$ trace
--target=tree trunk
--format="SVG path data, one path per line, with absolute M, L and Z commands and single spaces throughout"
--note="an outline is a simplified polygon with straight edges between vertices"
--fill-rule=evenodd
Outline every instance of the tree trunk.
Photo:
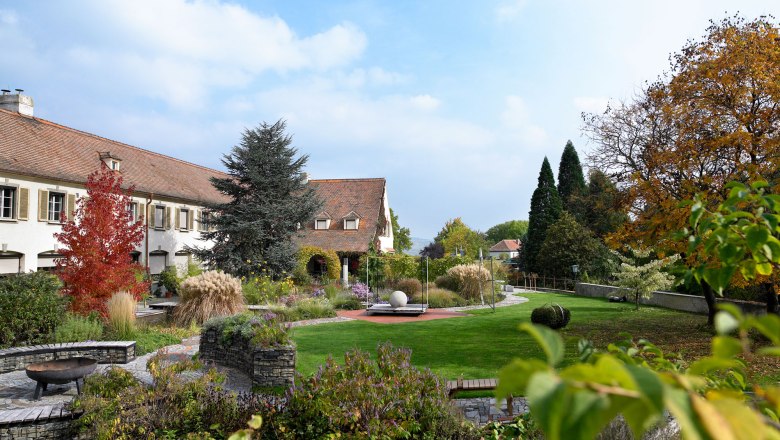
M 778 302 L 778 296 L 773 283 L 762 283 L 761 286 L 763 291 L 765 295 L 766 303 L 766 308 L 767 314 L 778 314 L 780 311 L 780 305 Z
M 637 312 L 639 310 L 640 294 L 638 290 L 636 290 L 635 293 L 635 304 Z
M 712 288 L 706 281 L 702 281 L 701 285 L 707 305 L 708 309 L 708 325 L 714 325 L 714 318 L 717 311 L 716 306 L 715 296 L 714 292 Z

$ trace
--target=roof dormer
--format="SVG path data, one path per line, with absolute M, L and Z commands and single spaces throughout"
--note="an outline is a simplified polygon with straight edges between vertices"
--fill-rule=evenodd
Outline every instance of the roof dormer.
M 343 230 L 358 230 L 359 226 L 360 216 L 352 210 L 350 213 L 343 217 Z
M 326 230 L 330 228 L 331 218 L 328 212 L 322 211 L 315 216 L 315 230 Z
M 108 168 L 114 171 L 120 171 L 121 160 L 118 156 L 108 151 L 104 152 L 99 152 L 100 159 L 103 161 Z

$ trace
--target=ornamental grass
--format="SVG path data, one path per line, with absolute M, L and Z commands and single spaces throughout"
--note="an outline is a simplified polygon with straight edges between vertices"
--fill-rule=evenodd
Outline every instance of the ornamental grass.
M 186 326 L 192 323 L 200 324 L 213 317 L 234 315 L 246 310 L 242 288 L 240 280 L 228 274 L 217 271 L 208 271 L 197 276 L 189 278 L 180 285 L 179 292 L 181 296 L 181 301 L 174 311 L 174 320 L 179 325 Z
M 124 291 L 113 294 L 106 303 L 107 316 L 106 321 L 107 326 L 115 337 L 122 340 L 128 340 L 133 339 L 135 333 L 136 309 L 136 301 L 132 294 Z

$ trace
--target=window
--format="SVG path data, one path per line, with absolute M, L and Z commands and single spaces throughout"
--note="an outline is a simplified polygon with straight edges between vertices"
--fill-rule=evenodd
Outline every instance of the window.
M 356 219 L 345 219 L 344 224 L 344 229 L 347 230 L 357 230 L 358 228 L 358 220 Z
M 200 210 L 199 213 L 198 230 L 201 231 L 208 231 L 210 228 L 209 221 L 210 217 L 210 213 L 204 210 Z
M 181 230 L 185 230 L 185 231 L 189 229 L 189 209 L 183 209 L 185 208 L 181 209 L 180 209 L 177 227 Z
M 163 229 L 165 224 L 165 215 L 166 211 L 165 206 L 157 205 L 154 212 L 154 227 L 157 229 Z
M 115 160 L 111 160 L 110 163 L 110 168 L 113 170 L 119 170 L 119 162 Z
M 10 187 L 0 187 L 0 219 L 15 219 L 16 188 Z
M 130 202 L 127 209 L 131 216 L 130 220 L 133 222 L 137 221 L 139 217 L 139 206 L 137 202 Z
M 319 230 L 323 230 L 328 229 L 329 225 L 329 220 L 327 219 L 317 219 L 315 222 L 315 229 Z
M 48 221 L 53 222 L 60 222 L 62 221 L 65 208 L 64 204 L 65 200 L 65 194 L 61 193 L 53 192 L 49 192 L 48 205 Z

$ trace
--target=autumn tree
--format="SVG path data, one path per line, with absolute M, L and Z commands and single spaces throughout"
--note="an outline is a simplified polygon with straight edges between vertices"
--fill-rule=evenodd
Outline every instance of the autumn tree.
M 572 212 L 572 202 L 573 196 L 584 195 L 586 191 L 586 187 L 582 167 L 577 153 L 570 139 L 566 144 L 560 160 L 558 175 L 558 192 L 564 209 Z
M 142 243 L 144 236 L 144 225 L 141 219 L 134 221 L 128 208 L 133 188 L 122 191 L 122 176 L 104 165 L 101 169 L 89 175 L 86 184 L 86 196 L 78 200 L 74 218 L 64 221 L 61 233 L 55 233 L 55 239 L 64 246 L 58 251 L 63 257 L 57 261 L 57 274 L 64 284 L 63 292 L 72 298 L 70 306 L 75 313 L 87 314 L 93 311 L 104 313 L 106 301 L 116 292 L 128 291 L 138 299 L 148 291 L 148 283 L 139 281 L 138 277 L 143 271 L 142 267 L 132 261 L 131 252 Z
M 411 249 L 412 245 L 409 228 L 401 227 L 398 220 L 398 216 L 394 212 L 392 208 L 390 208 L 390 212 L 393 235 L 393 247 L 396 252 L 402 254 L 407 250 Z
M 297 233 L 299 226 L 312 220 L 321 203 L 308 183 L 303 170 L 309 157 L 304 155 L 299 156 L 290 136 L 285 133 L 286 125 L 282 119 L 273 124 L 262 123 L 257 128 L 245 130 L 240 144 L 222 158 L 222 162 L 226 168 L 228 176 L 224 178 L 211 177 L 211 184 L 228 199 L 218 203 L 204 203 L 209 215 L 208 223 L 212 228 L 201 233 L 201 239 L 213 242 L 212 247 L 197 247 L 187 248 L 200 260 L 212 268 L 217 268 L 236 276 L 249 276 L 253 273 L 267 273 L 276 278 L 292 272 L 296 264 L 293 238 Z
M 613 242 L 656 243 L 658 250 L 669 254 L 682 250 L 683 244 L 669 239 L 670 233 L 682 229 L 687 221 L 687 208 L 680 206 L 680 201 L 691 199 L 698 194 L 706 207 L 714 209 L 726 197 L 725 183 L 734 180 L 743 183 L 758 180 L 768 180 L 771 191 L 776 192 L 780 165 L 780 74 L 780 51 L 778 26 L 764 17 L 749 21 L 736 17 L 712 23 L 702 41 L 689 41 L 679 53 L 672 55 L 670 73 L 651 84 L 632 100 L 609 108 L 602 114 L 584 115 L 585 131 L 596 145 L 589 156 L 590 163 L 613 177 L 625 192 L 625 202 L 633 221 L 626 223 L 612 238 Z M 709 305 L 716 303 L 711 288 L 705 280 L 702 287 Z
M 523 253 L 522 258 L 528 271 L 535 272 L 541 272 L 541 268 L 538 263 L 537 258 L 542 245 L 547 237 L 547 231 L 550 226 L 557 221 L 561 214 L 562 204 L 556 188 L 552 171 L 548 160 L 545 156 L 539 175 L 537 187 L 532 195 L 527 238 L 524 242 L 521 252 Z
M 603 172 L 597 169 L 591 169 L 589 173 L 588 186 L 584 194 L 575 194 L 570 197 L 569 210 L 580 222 L 591 230 L 595 235 L 601 239 L 618 230 L 628 219 L 622 200 L 622 194 L 611 179 Z
M 489 247 L 487 240 L 483 234 L 470 228 L 458 217 L 447 221 L 441 231 L 437 235 L 434 240 L 443 246 L 445 255 L 451 255 L 457 253 L 463 253 L 463 255 L 476 258 L 481 247 L 485 252 Z
M 528 227 L 528 220 L 509 220 L 509 221 L 498 224 L 488 229 L 485 233 L 487 239 L 490 244 L 495 244 L 506 239 L 520 239 L 527 233 Z

